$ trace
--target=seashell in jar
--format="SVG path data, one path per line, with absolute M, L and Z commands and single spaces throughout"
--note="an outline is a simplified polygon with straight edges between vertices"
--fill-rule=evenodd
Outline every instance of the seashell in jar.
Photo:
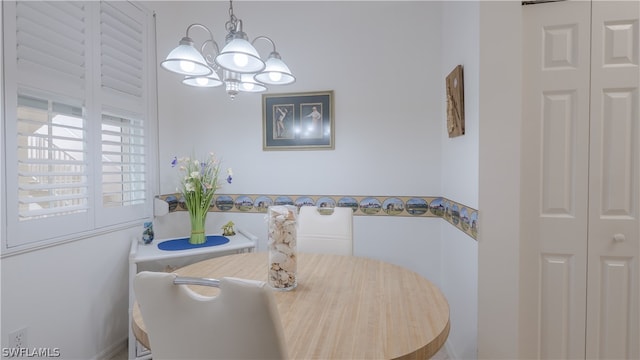
M 295 257 L 290 257 L 284 262 L 280 264 L 280 267 L 284 270 L 291 273 L 296 271 L 297 263 Z
M 293 255 L 294 251 L 289 245 L 283 244 L 277 244 L 275 245 L 276 251 L 277 251 L 286 255 L 289 256 Z
M 273 263 L 283 263 L 287 260 L 289 256 L 286 254 L 278 250 L 279 251 L 271 251 L 269 255 L 270 262 Z

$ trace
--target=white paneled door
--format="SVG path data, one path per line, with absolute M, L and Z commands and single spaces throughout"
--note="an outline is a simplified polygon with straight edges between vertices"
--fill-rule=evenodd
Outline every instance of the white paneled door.
M 608 359 L 640 359 L 639 305 L 640 299 L 638 294 L 640 285 L 639 269 L 640 203 L 640 167 L 639 56 L 640 38 L 639 33 L 640 1 L 593 1 L 592 6 L 590 144 L 589 177 L 589 225 L 587 303 L 587 356 L 591 358 Z
M 639 35 L 640 3 L 636 1 L 582 1 L 578 0 L 528 5 L 523 10 L 523 82 L 522 187 L 523 191 L 522 228 L 522 307 L 523 339 L 521 348 L 524 356 L 546 359 L 586 358 L 593 359 L 640 359 L 639 307 L 640 269 L 638 262 L 640 257 L 640 188 Z

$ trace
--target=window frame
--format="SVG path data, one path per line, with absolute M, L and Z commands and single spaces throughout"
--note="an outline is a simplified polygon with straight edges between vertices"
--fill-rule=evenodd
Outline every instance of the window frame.
M 0 255 L 4 257 L 91 237 L 122 229 L 139 226 L 153 215 L 153 198 L 159 186 L 157 171 L 157 138 L 158 134 L 157 115 L 155 39 L 155 15 L 137 2 L 118 2 L 111 4 L 119 8 L 132 6 L 140 11 L 135 16 L 142 17 L 144 57 L 143 105 L 132 111 L 131 100 L 123 97 L 121 102 L 112 93 L 106 94 L 101 91 L 100 18 L 101 2 L 85 1 L 89 16 L 86 24 L 87 38 L 92 40 L 87 44 L 85 78 L 86 94 L 83 99 L 75 99 L 71 96 L 37 88 L 19 82 L 15 49 L 5 48 L 16 44 L 16 4 L 0 3 L 0 27 L 2 31 L 0 38 L 0 57 L 4 60 L 0 74 L 3 85 L 0 89 L 0 99 L 2 106 L 3 125 L 0 129 L 0 155 L 2 162 L 0 169 L 0 186 L 3 196 L 0 212 L 2 243 L 0 247 Z M 19 94 L 72 105 L 81 104 L 87 137 L 87 187 L 89 192 L 86 216 L 77 217 L 66 215 L 28 221 L 32 228 L 44 228 L 49 234 L 45 237 L 23 232 L 18 217 L 18 161 L 8 159 L 17 159 L 17 107 Z M 114 207 L 106 210 L 102 205 L 102 114 L 139 118 L 143 121 L 145 158 L 145 203 L 137 206 Z

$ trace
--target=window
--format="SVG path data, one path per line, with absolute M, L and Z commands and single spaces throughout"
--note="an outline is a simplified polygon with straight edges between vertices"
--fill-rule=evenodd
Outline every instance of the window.
M 86 164 L 87 153 L 86 146 L 86 134 L 82 112 L 80 108 L 45 100 L 19 96 L 18 101 L 18 132 L 17 136 L 18 148 L 18 205 L 19 221 L 28 221 L 43 218 L 86 212 L 88 191 Z
M 153 175 L 149 166 L 155 135 L 155 99 L 151 96 L 155 69 L 152 17 L 148 11 L 131 2 L 29 1 L 3 1 L 4 96 L 3 101 L 5 159 L 18 159 L 4 164 L 6 177 L 6 199 L 2 213 L 6 215 L 7 235 L 2 251 L 11 251 L 72 238 L 101 229 L 136 223 L 150 216 L 153 196 Z
M 103 115 L 102 124 L 102 207 L 121 207 L 144 204 L 146 200 L 146 182 L 144 134 L 143 122 L 139 120 L 134 120 Z

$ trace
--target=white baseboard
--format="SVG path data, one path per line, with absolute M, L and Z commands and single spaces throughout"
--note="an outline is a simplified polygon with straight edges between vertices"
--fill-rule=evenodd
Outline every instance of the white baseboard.
M 109 360 L 114 359 L 115 356 L 120 353 L 125 354 L 125 360 L 126 356 L 128 347 L 128 338 L 126 337 L 121 340 L 115 343 L 99 353 L 94 357 L 90 360 Z
M 447 341 L 444 346 L 447 352 L 447 353 L 449 360 L 457 360 L 458 358 L 457 354 L 454 348 L 451 344 L 451 343 Z

